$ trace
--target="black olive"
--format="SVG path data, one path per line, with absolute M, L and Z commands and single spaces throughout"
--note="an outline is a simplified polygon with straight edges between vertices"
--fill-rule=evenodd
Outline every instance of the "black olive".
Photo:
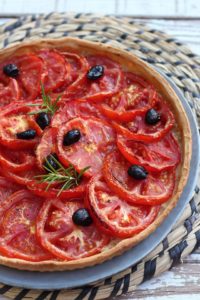
M 19 75 L 19 71 L 18 67 L 14 64 L 8 64 L 4 66 L 3 69 L 4 74 L 10 77 L 15 78 Z
M 134 178 L 134 179 L 141 180 L 146 179 L 146 178 L 148 174 L 148 173 L 144 167 L 136 165 L 133 165 L 129 167 L 128 170 L 128 175 Z
M 16 134 L 16 135 L 18 139 L 22 139 L 27 140 L 34 139 L 36 135 L 36 131 L 34 129 L 30 129 L 25 131 L 24 131 Z
M 95 80 L 98 79 L 103 76 L 104 72 L 104 67 L 100 65 L 96 65 L 96 66 L 91 67 L 87 74 L 87 78 L 91 80 Z
M 43 129 L 51 124 L 50 123 L 51 120 L 49 116 L 46 112 L 42 112 L 38 114 L 36 118 L 36 121 L 38 125 L 39 125 L 41 129 Z
M 79 130 L 77 129 L 73 129 L 69 131 L 64 135 L 63 144 L 63 145 L 68 146 L 69 146 L 79 141 L 81 137 L 81 134 Z
M 150 109 L 146 112 L 145 119 L 146 123 L 152 125 L 153 125 L 157 124 L 160 120 L 160 118 L 161 118 L 159 113 L 154 109 L 152 109 L 154 108 Z
M 74 212 L 73 216 L 72 214 L 72 219 L 74 223 L 74 224 L 82 226 L 87 226 L 91 225 L 93 221 L 90 215 L 89 214 L 88 210 L 84 209 L 86 208 L 81 208 Z
M 48 168 L 49 170 L 49 167 L 50 169 L 49 164 L 56 170 L 59 169 L 59 165 L 57 163 L 54 159 L 55 158 L 58 162 L 58 157 L 56 153 L 53 153 L 49 154 L 46 158 L 45 163 L 44 161 L 43 165 L 45 169 Z

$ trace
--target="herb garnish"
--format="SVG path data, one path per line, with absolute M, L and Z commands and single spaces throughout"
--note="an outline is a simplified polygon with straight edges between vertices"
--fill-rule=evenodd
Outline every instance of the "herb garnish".
M 63 192 L 61 191 L 66 190 L 79 185 L 83 175 L 85 171 L 89 169 L 91 167 L 86 167 L 83 169 L 78 173 L 73 166 L 74 165 L 71 165 L 67 168 L 65 168 L 52 154 L 52 158 L 59 167 L 57 170 L 51 165 L 47 159 L 46 160 L 46 165 L 44 166 L 45 170 L 49 173 L 35 176 L 36 179 L 38 179 L 38 183 L 48 183 L 47 188 L 46 186 L 46 191 L 50 188 L 51 184 L 55 182 L 63 184 L 57 195 L 58 196 Z
M 61 97 L 61 95 L 58 96 L 55 101 L 52 101 L 50 96 L 47 94 L 46 93 L 43 85 L 41 82 L 41 91 L 42 99 L 43 103 L 41 104 L 34 103 L 32 104 L 28 104 L 28 106 L 41 106 L 41 110 L 30 112 L 29 115 L 39 114 L 40 113 L 44 112 L 48 113 L 52 115 L 54 115 L 59 108 L 58 105 L 58 103 Z

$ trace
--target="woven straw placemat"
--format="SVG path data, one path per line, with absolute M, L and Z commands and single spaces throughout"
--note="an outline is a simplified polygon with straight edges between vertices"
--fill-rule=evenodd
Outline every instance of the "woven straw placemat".
M 92 41 L 99 41 L 131 51 L 142 59 L 157 67 L 169 77 L 173 80 L 176 85 L 181 89 L 189 103 L 200 124 L 200 58 L 181 43 L 164 33 L 147 27 L 137 22 L 130 18 L 105 16 L 101 17 L 91 14 L 61 14 L 53 13 L 42 16 L 27 16 L 6 24 L 0 28 L 0 47 L 4 47 L 25 40 L 41 37 L 57 38 L 65 36 L 71 36 L 86 39 Z M 195 190 L 194 195 L 180 219 L 176 224 L 173 229 L 158 247 L 140 262 L 136 265 L 108 279 L 80 288 L 58 291 L 46 291 L 22 289 L 0 284 L 0 294 L 4 295 L 9 298 L 18 300 L 23 299 L 34 299 L 41 300 L 45 299 L 58 300 L 104 299 L 134 290 L 139 284 L 169 269 L 187 255 L 200 245 L 200 194 L 198 185 Z

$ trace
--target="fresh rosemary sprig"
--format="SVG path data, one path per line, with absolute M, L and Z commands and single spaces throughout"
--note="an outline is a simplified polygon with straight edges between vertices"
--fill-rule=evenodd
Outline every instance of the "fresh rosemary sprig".
M 40 113 L 44 112 L 48 113 L 52 115 L 56 114 L 55 113 L 58 109 L 59 108 L 58 105 L 57 105 L 61 97 L 61 95 L 58 96 L 55 101 L 52 101 L 50 96 L 49 95 L 45 93 L 45 90 L 43 85 L 41 81 L 41 89 L 42 101 L 43 101 L 42 105 L 40 104 L 34 103 L 36 104 L 28 104 L 28 106 L 34 106 L 32 107 L 41 106 L 41 109 L 37 111 L 30 112 L 29 115 L 39 114 Z
M 56 169 L 51 165 L 47 159 L 46 160 L 46 166 L 44 166 L 45 170 L 49 173 L 40 175 L 35 176 L 35 177 L 38 181 L 38 183 L 48 183 L 47 188 L 46 186 L 46 191 L 50 188 L 51 184 L 55 182 L 63 184 L 57 195 L 58 196 L 63 192 L 61 191 L 65 190 L 78 186 L 85 171 L 89 169 L 91 167 L 87 167 L 83 169 L 78 173 L 73 166 L 74 165 L 71 165 L 67 168 L 63 167 L 63 166 L 52 154 L 51 157 L 54 161 L 59 167 L 60 168 Z

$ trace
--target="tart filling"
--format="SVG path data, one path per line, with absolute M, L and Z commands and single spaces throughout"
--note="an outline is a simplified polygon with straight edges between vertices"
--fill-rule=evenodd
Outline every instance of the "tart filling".
M 108 46 L 66 38 L 59 40 L 44 40 L 10 48 L 0 53 L 0 165 L 1 169 L 0 188 L 0 263 L 21 269 L 47 271 L 73 269 L 97 264 L 118 255 L 141 241 L 157 228 L 176 204 L 187 180 L 191 153 L 191 136 L 187 118 L 179 100 L 165 80 L 147 65 L 134 56 Z

